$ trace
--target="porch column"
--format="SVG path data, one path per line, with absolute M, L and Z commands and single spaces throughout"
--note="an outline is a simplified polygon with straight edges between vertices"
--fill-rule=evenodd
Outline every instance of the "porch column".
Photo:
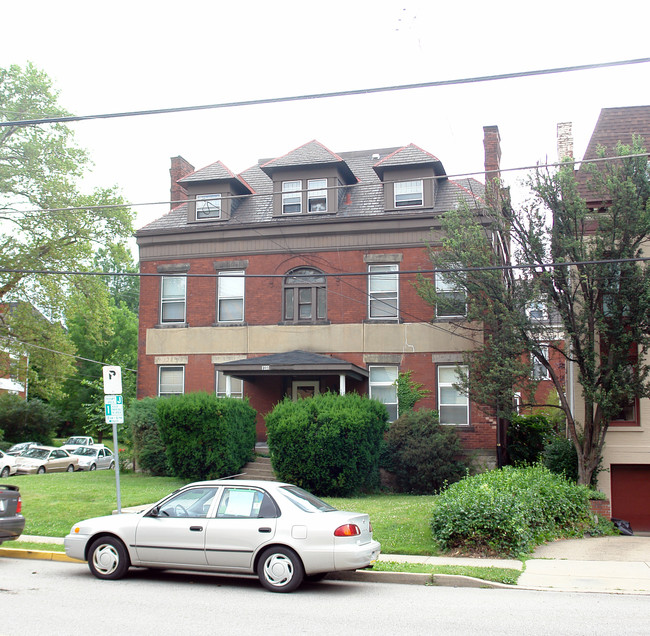
M 346 391 L 346 378 L 345 374 L 340 374 L 339 379 L 339 391 L 340 395 L 345 395 Z

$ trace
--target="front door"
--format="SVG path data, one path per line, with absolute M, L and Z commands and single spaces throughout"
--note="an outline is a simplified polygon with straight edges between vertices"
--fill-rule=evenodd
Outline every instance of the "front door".
M 314 397 L 319 394 L 319 381 L 292 381 L 292 400 L 295 401 L 306 398 Z

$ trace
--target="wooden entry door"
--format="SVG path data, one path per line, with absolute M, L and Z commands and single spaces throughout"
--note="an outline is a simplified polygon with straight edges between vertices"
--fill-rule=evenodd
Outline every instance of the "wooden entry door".
M 294 401 L 315 396 L 319 394 L 319 381 L 292 381 L 292 400 Z

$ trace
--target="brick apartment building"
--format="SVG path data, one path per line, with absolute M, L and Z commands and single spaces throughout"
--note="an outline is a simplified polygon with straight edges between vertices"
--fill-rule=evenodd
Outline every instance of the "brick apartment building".
M 454 388 L 456 366 L 474 343 L 453 327 L 465 313 L 465 299 L 440 276 L 435 277 L 437 289 L 456 298 L 455 309 L 437 312 L 421 300 L 413 286 L 418 270 L 431 271 L 426 243 L 433 247 L 441 241 L 440 216 L 463 201 L 476 210 L 479 219 L 485 206 L 485 186 L 475 179 L 448 179 L 440 159 L 415 145 L 336 154 L 314 140 L 280 157 L 262 160 L 241 174 L 234 174 L 220 161 L 198 170 L 181 157 L 171 159 L 171 211 L 137 232 L 141 274 L 138 379 L 138 397 L 202 391 L 247 398 L 258 413 L 257 440 L 265 440 L 264 414 L 287 395 L 295 399 L 325 391 L 365 393 L 386 403 L 392 419 L 397 417 L 396 379 L 399 372 L 412 371 L 412 379 L 432 391 L 418 406 L 438 409 L 443 422 L 457 426 L 465 447 L 486 464 L 495 463 L 496 423 Z M 484 128 L 486 178 L 498 177 L 500 154 L 499 130 L 493 126 Z

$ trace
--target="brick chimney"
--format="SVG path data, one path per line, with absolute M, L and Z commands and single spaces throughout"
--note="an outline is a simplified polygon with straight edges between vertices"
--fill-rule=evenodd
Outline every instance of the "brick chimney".
M 195 168 L 181 156 L 171 157 L 171 166 L 170 170 L 171 184 L 170 194 L 171 206 L 172 209 L 189 198 L 187 192 L 178 182 L 179 180 L 194 172 Z
M 558 160 L 561 161 L 566 158 L 570 158 L 573 159 L 573 147 L 572 124 L 571 122 L 562 122 L 557 124 L 557 142 Z
M 484 126 L 484 157 L 485 177 L 486 187 L 494 179 L 500 179 L 500 164 L 501 156 L 500 135 L 498 126 Z

